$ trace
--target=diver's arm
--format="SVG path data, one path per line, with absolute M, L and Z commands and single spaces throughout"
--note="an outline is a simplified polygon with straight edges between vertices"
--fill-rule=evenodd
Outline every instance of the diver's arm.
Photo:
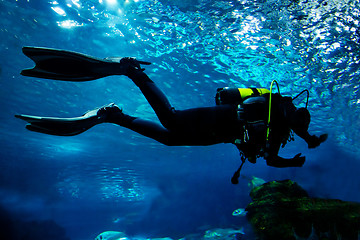
M 305 140 L 308 145 L 308 148 L 315 148 L 317 147 L 323 142 L 327 139 L 328 135 L 329 134 L 323 134 L 318 137 L 319 136 L 314 135 L 310 135 L 307 131 L 305 132 L 301 132 L 294 130 L 294 131 L 297 135 Z
M 140 67 L 142 66 L 140 64 L 137 60 L 133 58 L 125 57 L 127 58 L 122 58 L 120 62 L 124 67 L 126 70 L 127 68 L 125 75 L 131 79 L 140 89 L 144 89 L 141 86 L 145 83 L 149 83 L 149 82 L 154 84 L 153 82 L 145 72 L 144 73 L 145 69 Z M 166 98 L 165 95 L 164 98 Z
M 305 161 L 305 157 L 300 155 L 302 154 L 301 153 L 297 154 L 297 155 L 290 159 L 283 158 L 279 156 L 278 155 L 279 150 L 281 145 L 280 142 L 276 144 L 272 143 L 269 147 L 264 156 L 268 166 L 279 167 L 277 168 L 292 167 L 302 167 Z
M 277 168 L 292 167 L 302 167 L 305 161 L 305 156 L 301 156 L 301 152 L 294 157 L 290 159 L 283 158 L 277 155 L 269 155 L 269 156 L 265 158 L 268 166 L 279 167 Z

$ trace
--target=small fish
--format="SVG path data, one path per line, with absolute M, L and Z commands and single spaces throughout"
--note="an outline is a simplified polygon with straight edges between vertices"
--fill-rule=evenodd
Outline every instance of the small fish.
M 124 220 L 123 219 L 123 218 L 118 217 L 116 218 L 115 218 L 111 221 L 114 223 L 119 223 Z
M 254 188 L 264 184 L 265 182 L 266 184 L 266 181 L 260 178 L 253 176 L 252 177 L 249 183 L 248 182 L 248 186 L 252 189 L 254 189 Z
M 247 213 L 244 208 L 240 208 L 235 210 L 234 210 L 232 214 L 233 216 L 242 217 L 240 216 L 245 216 Z
M 98 235 L 95 239 L 96 240 L 129 240 L 129 239 L 124 233 L 115 231 L 107 231 Z

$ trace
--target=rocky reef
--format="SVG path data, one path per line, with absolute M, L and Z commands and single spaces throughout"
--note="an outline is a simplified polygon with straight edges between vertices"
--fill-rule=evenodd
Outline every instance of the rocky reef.
M 269 182 L 255 188 L 249 193 L 253 201 L 246 208 L 247 214 L 247 218 L 251 223 L 258 238 L 262 240 L 267 240 L 280 239 L 285 240 L 308 239 L 330 239 L 357 240 L 360 232 L 360 204 L 333 199 L 325 199 L 309 197 L 308 193 L 296 183 L 290 180 L 278 181 Z
M 24 221 L 17 219 L 13 219 L 11 215 L 5 209 L 0 206 L 0 232 L 1 234 L 0 239 L 13 240 L 70 240 L 66 235 L 65 229 L 52 220 L 36 221 Z

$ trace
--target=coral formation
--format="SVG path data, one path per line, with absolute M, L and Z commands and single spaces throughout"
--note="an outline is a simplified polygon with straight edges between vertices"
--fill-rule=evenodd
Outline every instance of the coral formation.
M 70 240 L 66 235 L 65 229 L 52 220 L 34 221 L 22 221 L 24 220 L 14 218 L 4 207 L 0 206 L 0 231 L 1 235 L 0 239 L 17 240 Z
M 254 229 L 258 237 L 263 240 L 271 239 L 293 240 L 303 238 L 315 237 L 321 239 L 345 239 L 354 240 L 358 239 L 358 234 L 360 230 L 360 204 L 333 199 L 329 199 L 313 198 L 308 196 L 307 192 L 296 183 L 290 180 L 276 181 L 269 182 L 255 188 L 249 193 L 253 201 L 247 207 L 247 217 Z

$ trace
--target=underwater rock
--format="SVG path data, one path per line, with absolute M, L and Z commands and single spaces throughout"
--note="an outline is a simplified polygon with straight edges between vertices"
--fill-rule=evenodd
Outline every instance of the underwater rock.
M 52 220 L 32 221 L 25 221 L 18 219 L 13 216 L 4 208 L 0 204 L 0 239 L 13 240 L 70 240 L 66 235 L 65 229 Z
M 328 199 L 312 198 L 308 196 L 307 192 L 296 183 L 290 180 L 276 181 L 266 183 L 253 189 L 249 194 L 253 201 L 246 207 L 247 217 L 259 238 L 263 240 L 270 240 L 274 239 L 291 240 L 302 238 L 308 239 L 311 235 L 312 239 L 329 239 L 356 240 L 360 231 L 360 204 L 333 199 Z
M 13 239 L 13 222 L 9 213 L 1 206 L 0 207 L 0 227 L 1 239 Z
M 13 238 L 13 239 L 17 239 L 42 240 L 69 240 L 69 239 L 66 235 L 65 229 L 52 220 L 46 220 L 42 221 L 38 221 L 24 222 L 19 223 L 18 221 L 16 231 L 17 238 Z

